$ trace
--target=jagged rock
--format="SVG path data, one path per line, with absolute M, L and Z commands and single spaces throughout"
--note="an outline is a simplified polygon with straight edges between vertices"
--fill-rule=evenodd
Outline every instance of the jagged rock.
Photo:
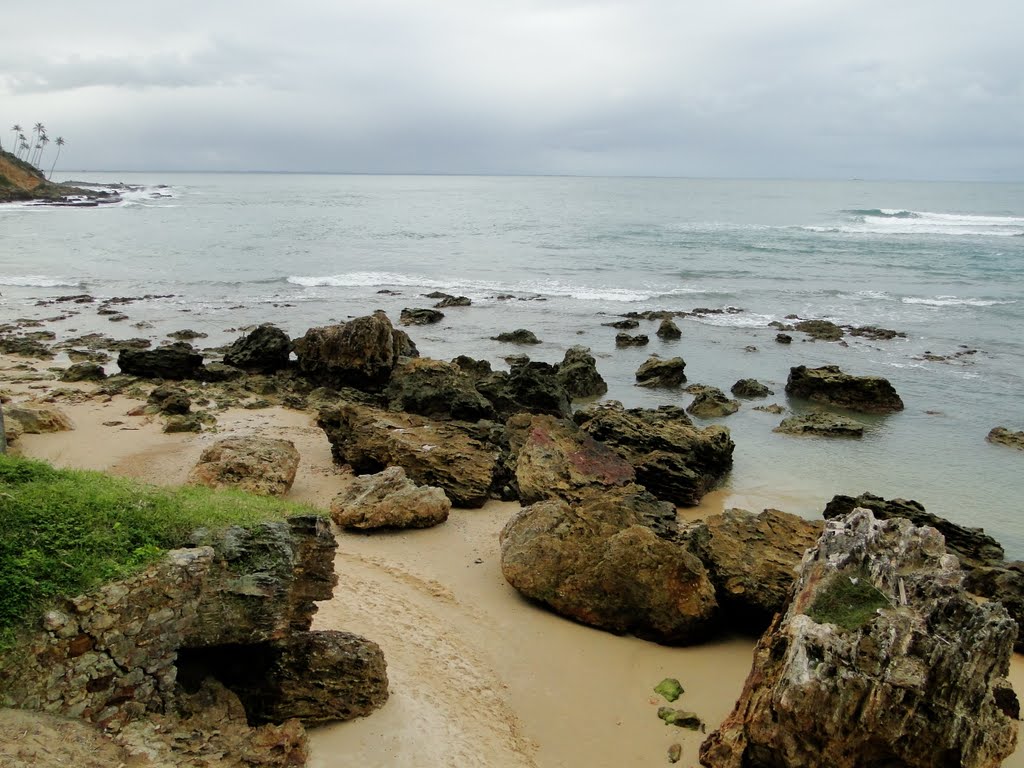
M 731 388 L 731 393 L 737 397 L 752 398 L 761 398 L 775 394 L 769 388 L 755 379 L 748 378 L 738 380 Z
M 477 360 L 465 355 L 460 355 L 452 360 L 452 363 L 457 366 L 464 373 L 469 376 L 475 381 L 477 381 L 488 376 L 492 373 L 491 363 L 486 360 Z
M 783 333 L 778 333 L 775 338 L 775 342 L 782 344 L 788 344 L 792 343 L 792 338 L 789 334 Z
M 806 320 L 795 323 L 795 330 L 803 332 L 815 339 L 827 341 L 837 341 L 843 337 L 843 330 L 836 324 L 826 320 Z
M 582 429 L 599 441 L 612 447 L 635 468 L 638 482 L 660 498 L 685 506 L 695 506 L 706 493 L 718 485 L 731 468 L 734 445 L 727 428 L 716 425 L 702 429 L 694 427 L 682 409 L 674 406 L 662 406 L 657 409 L 625 409 L 615 400 L 576 411 L 572 418 Z
M 716 613 L 714 590 L 700 561 L 681 547 L 658 537 L 643 521 L 636 507 L 654 502 L 650 495 L 626 491 L 595 495 L 572 507 L 565 500 L 545 500 L 522 510 L 506 524 L 500 535 L 502 572 L 510 584 L 526 596 L 543 603 L 561 615 L 614 632 L 629 632 L 646 639 L 672 644 L 685 644 L 699 641 L 709 632 Z
M 180 387 L 161 385 L 151 391 L 147 399 L 148 403 L 157 407 L 161 413 L 172 415 L 189 413 L 191 406 L 191 399 L 186 391 Z
M 806 555 L 786 614 L 778 616 L 756 646 L 753 667 L 735 709 L 700 748 L 701 764 L 710 768 L 774 767 L 807 768 L 820 766 L 825 755 L 830 768 L 971 766 L 995 768 L 1015 750 L 1017 700 L 1006 678 L 1016 627 L 1001 605 L 976 603 L 962 589 L 962 574 L 954 558 L 945 554 L 941 533 L 900 519 L 876 521 L 869 510 L 856 510 L 847 517 L 829 521 L 817 547 Z
M 616 347 L 633 347 L 644 346 L 649 343 L 649 339 L 647 335 L 643 334 L 632 335 L 625 333 L 618 333 L 615 338 Z
M 813 369 L 802 366 L 792 368 L 785 388 L 788 395 L 831 404 L 867 413 L 889 413 L 903 410 L 904 404 L 888 380 L 878 376 L 855 376 L 843 373 L 838 366 L 829 365 Z
M 677 324 L 670 318 L 663 318 L 655 334 L 663 340 L 673 340 L 680 339 L 682 335 L 681 331 Z
M 783 420 L 773 431 L 780 433 L 795 435 L 808 435 L 828 437 L 861 437 L 864 432 L 864 425 L 850 418 L 836 414 L 820 412 L 814 412 L 805 414 L 790 416 Z
M 513 331 L 500 333 L 490 339 L 493 340 L 518 344 L 537 344 L 541 343 L 534 333 L 526 329 L 518 329 Z
M 202 431 L 202 424 L 199 418 L 195 414 L 189 413 L 189 414 L 170 415 L 166 420 L 162 431 L 165 433 L 189 433 Z
M 843 326 L 852 336 L 865 337 L 874 340 L 890 340 L 896 338 L 906 338 L 906 333 L 875 326 L 861 326 L 857 327 L 851 326 Z
M 686 411 L 692 415 L 706 419 L 728 416 L 736 412 L 740 406 L 738 401 L 728 399 L 722 391 L 714 387 L 705 387 L 698 392 Z
M 60 373 L 60 380 L 67 382 L 92 381 L 98 381 L 106 378 L 106 374 L 102 366 L 94 362 L 79 362 L 72 365 Z
M 497 372 L 477 382 L 477 389 L 493 406 L 499 418 L 506 419 L 512 415 L 522 412 L 549 414 L 567 418 L 571 412 L 570 400 L 567 392 L 558 379 L 557 368 L 547 363 L 532 361 L 525 357 L 513 362 L 508 373 Z
M 332 454 L 337 462 L 350 464 L 358 475 L 379 472 L 391 465 L 401 466 L 412 480 L 419 484 L 440 487 L 456 507 L 480 507 L 487 500 L 493 482 L 497 460 L 497 451 L 472 437 L 455 423 L 436 422 L 417 415 L 387 412 L 366 406 L 342 403 L 321 409 L 317 423 L 325 431 L 332 447 Z
M 197 464 L 190 473 L 187 482 L 191 484 L 217 488 L 231 487 L 261 495 L 282 496 L 288 493 L 294 481 L 300 458 L 295 446 L 291 441 L 253 436 L 222 439 L 204 450 Z
M 965 580 L 965 588 L 973 594 L 1000 602 L 1017 624 L 1018 632 L 1014 647 L 1016 652 L 1024 652 L 1024 562 L 1016 561 L 1007 563 L 966 567 L 963 559 L 961 563 L 967 572 Z
M 683 534 L 688 548 L 704 564 L 715 587 L 717 599 L 730 626 L 744 632 L 758 634 L 766 628 L 775 614 L 784 609 L 801 561 L 806 550 L 814 546 L 824 527 L 820 521 L 810 521 L 779 510 L 767 509 L 759 514 L 740 509 L 730 509 L 721 514 L 712 515 L 689 527 Z
M 686 382 L 685 369 L 686 364 L 682 357 L 675 357 L 667 359 L 661 359 L 656 356 L 652 356 L 639 367 L 635 373 L 636 385 L 653 388 L 675 388 Z
M 994 427 L 988 434 L 986 438 L 989 442 L 1004 445 L 1015 448 L 1019 450 L 1024 450 L 1024 431 L 1011 432 L 1006 427 Z
M 426 325 L 438 323 L 444 318 L 444 314 L 438 310 L 425 308 L 403 308 L 400 313 L 400 324 L 405 326 L 412 325 Z
M 551 498 L 560 498 L 574 502 L 589 494 L 632 483 L 635 479 L 635 472 L 630 464 L 612 449 L 598 442 L 571 422 L 546 415 L 519 414 L 509 419 L 507 429 L 511 455 L 509 460 L 515 478 L 518 497 L 525 504 Z
M 183 342 L 178 342 L 151 350 L 128 348 L 120 350 L 117 360 L 121 373 L 147 378 L 177 380 L 198 378 L 201 374 L 203 366 L 203 356 L 190 345 Z
M 236 381 L 246 376 L 245 371 L 228 364 L 217 362 L 212 362 L 205 365 L 201 374 L 200 379 L 206 382 L 221 382 Z
M 605 394 L 608 389 L 607 384 L 601 376 L 596 367 L 596 361 L 588 347 L 578 345 L 568 348 L 562 362 L 557 369 L 557 379 L 571 399 L 593 397 Z
M 440 309 L 451 307 L 462 307 L 469 306 L 473 303 L 468 297 L 462 296 L 453 296 L 447 295 L 434 305 L 435 308 Z
M 23 403 L 18 405 L 4 405 L 3 410 L 8 438 L 12 441 L 16 439 L 19 434 L 37 434 L 50 433 L 73 430 L 74 426 L 69 417 L 57 407 Z
M 786 409 L 782 406 L 776 403 L 766 405 L 756 406 L 752 410 L 760 411 L 777 415 L 784 413 Z
M 602 323 L 602 326 L 615 328 L 621 330 L 631 330 L 639 327 L 639 321 L 631 318 L 606 323 Z
M 331 516 L 340 527 L 361 530 L 369 530 L 383 528 L 425 528 L 434 526 L 447 520 L 452 503 L 440 488 L 417 485 L 409 479 L 401 466 L 392 466 L 379 473 L 355 478 L 331 503 Z
M 918 526 L 931 526 L 943 534 L 947 550 L 958 557 L 962 566 L 968 570 L 981 566 L 1001 565 L 1005 555 L 999 543 L 981 528 L 961 526 L 946 519 L 927 512 L 922 504 L 914 500 L 896 499 L 887 500 L 879 496 L 866 492 L 855 498 L 844 495 L 835 495 L 825 508 L 822 515 L 827 519 L 842 518 L 856 508 L 868 508 L 877 519 L 905 518 Z
M 292 344 L 291 340 L 285 332 L 272 324 L 266 323 L 260 325 L 251 332 L 235 340 L 224 354 L 224 364 L 250 372 L 271 373 L 288 367 Z
M 455 365 L 427 358 L 414 358 L 395 368 L 385 393 L 391 409 L 404 411 L 434 418 L 449 418 L 467 421 L 476 421 L 480 419 L 493 419 L 495 415 L 494 406 L 474 387 L 474 380 Z
M 384 312 L 379 311 L 370 316 L 359 317 L 344 324 L 309 329 L 303 337 L 294 342 L 300 372 L 315 383 L 337 389 L 348 387 L 378 391 L 385 386 L 401 356 L 416 356 L 415 347 L 409 350 L 410 340 L 405 333 L 394 328 Z

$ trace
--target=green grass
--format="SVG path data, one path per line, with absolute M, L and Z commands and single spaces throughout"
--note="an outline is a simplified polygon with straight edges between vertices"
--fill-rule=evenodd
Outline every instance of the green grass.
M 233 525 L 249 526 L 261 521 L 284 519 L 287 515 L 315 511 L 304 506 L 238 492 L 192 487 L 158 488 L 94 472 L 59 470 L 44 463 L 0 454 L 0 650 L 10 647 L 18 630 L 37 618 L 55 599 L 77 595 L 101 583 L 129 575 L 161 556 L 167 550 L 186 545 L 191 533 L 200 526 L 215 530 Z
M 887 607 L 891 604 L 884 594 L 874 587 L 868 574 L 863 572 L 853 574 L 839 573 L 835 574 L 820 592 L 806 612 L 808 616 L 818 623 L 831 623 L 851 631 L 857 630 L 869 623 L 875 616 L 878 609 Z

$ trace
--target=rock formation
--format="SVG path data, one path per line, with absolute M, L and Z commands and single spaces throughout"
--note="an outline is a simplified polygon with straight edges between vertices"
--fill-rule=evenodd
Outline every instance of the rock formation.
M 806 435 L 828 437 L 861 437 L 864 432 L 864 425 L 850 418 L 837 414 L 821 412 L 813 412 L 804 414 L 791 416 L 784 419 L 772 430 L 779 433 L 795 435 Z
M 178 342 L 151 350 L 143 349 L 121 349 L 116 362 L 122 373 L 144 378 L 178 380 L 185 379 L 194 379 L 200 376 L 203 368 L 203 356 L 189 344 L 182 342 Z
M 766 386 L 755 379 L 749 378 L 745 378 L 737 381 L 731 388 L 731 393 L 737 397 L 750 398 L 763 398 L 775 393 Z
M 705 419 L 717 418 L 727 416 L 736 412 L 740 406 L 738 401 L 728 399 L 722 391 L 714 387 L 703 387 L 697 393 L 694 399 L 685 411 L 690 414 Z
M 400 324 L 405 326 L 412 325 L 425 325 L 434 324 L 441 321 L 444 317 L 443 313 L 435 309 L 423 308 L 403 308 L 400 313 Z
M 152 389 L 146 401 L 161 413 L 168 415 L 177 415 L 189 413 L 191 407 L 191 399 L 186 390 L 179 386 L 161 385 Z
M 682 357 L 663 359 L 653 355 L 636 370 L 635 377 L 637 386 L 656 388 L 676 388 L 686 382 L 685 369 L 686 364 Z
M 249 333 L 234 341 L 224 354 L 224 363 L 244 371 L 260 373 L 272 373 L 287 367 L 292 345 L 290 338 L 284 331 L 269 323 L 260 325 Z
M 615 338 L 616 347 L 633 347 L 644 346 L 649 343 L 649 337 L 645 334 L 631 335 L 623 332 L 617 334 Z
M 806 320 L 795 323 L 794 329 L 805 333 L 812 338 L 817 340 L 832 341 L 837 341 L 841 339 L 843 335 L 843 330 L 836 324 L 826 320 Z
M 1012 432 L 1004 427 L 994 427 L 985 438 L 995 444 L 1000 444 L 1020 450 L 1024 450 L 1024 431 Z
M 476 388 L 493 406 L 499 419 L 505 419 L 517 413 L 524 412 L 546 414 L 567 418 L 571 412 L 570 397 L 558 378 L 558 368 L 547 363 L 531 361 L 526 358 L 512 362 L 509 373 L 497 372 L 477 381 Z
M 385 392 L 390 408 L 429 417 L 472 421 L 495 418 L 494 406 L 474 387 L 474 379 L 465 373 L 456 365 L 427 358 L 413 358 L 395 368 Z
M 422 528 L 431 527 L 447 520 L 452 503 L 440 488 L 417 485 L 407 477 L 401 466 L 392 466 L 379 473 L 357 477 L 340 493 L 331 502 L 331 516 L 340 527 L 358 530 L 370 530 L 384 528 Z
M 67 382 L 92 381 L 99 381 L 106 378 L 106 374 L 102 366 L 97 363 L 85 361 L 87 362 L 76 362 L 60 373 L 60 380 Z
M 670 318 L 663 318 L 655 334 L 663 340 L 675 340 L 681 338 L 682 333 L 677 324 Z
M 532 345 L 541 343 L 534 333 L 526 329 L 517 329 L 510 332 L 503 332 L 491 338 L 493 340 L 510 343 Z
M 16 405 L 12 404 L 4 406 L 3 411 L 6 422 L 6 428 L 9 434 L 37 434 L 50 433 L 73 430 L 74 426 L 69 417 L 62 411 L 56 407 L 33 403 L 21 403 Z
M 878 376 L 855 376 L 843 373 L 838 366 L 829 365 L 813 369 L 802 366 L 792 368 L 785 388 L 788 395 L 826 403 L 868 413 L 890 413 L 903 410 L 904 404 L 888 380 Z
M 215 488 L 234 488 L 261 495 L 274 496 L 283 496 L 290 490 L 295 478 L 300 458 L 292 441 L 253 436 L 222 439 L 204 450 L 196 466 L 191 470 L 187 483 Z
M 605 394 L 608 390 L 607 384 L 598 372 L 595 359 L 587 347 L 576 345 L 567 350 L 562 361 L 557 368 L 557 379 L 571 399 L 595 397 Z

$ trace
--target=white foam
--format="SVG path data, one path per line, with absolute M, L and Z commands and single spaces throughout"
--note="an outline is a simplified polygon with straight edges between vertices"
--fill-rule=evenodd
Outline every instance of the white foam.
M 983 307 L 1006 304 L 1012 304 L 1017 302 L 1013 300 L 1001 300 L 969 298 L 962 298 L 954 296 L 939 296 L 931 298 L 905 297 L 900 300 L 906 304 L 914 304 L 930 306 L 968 306 Z
M 14 286 L 19 287 L 70 287 L 81 288 L 82 284 L 77 281 L 72 281 L 61 278 L 54 278 L 38 275 L 27 275 L 25 276 L 0 276 L 0 285 Z
M 853 223 L 831 226 L 806 226 L 801 228 L 807 231 L 848 234 L 919 235 L 976 236 L 990 236 L 1007 237 L 1024 235 L 1024 217 L 932 212 L 895 209 L 877 209 L 878 215 L 868 211 L 858 212 Z

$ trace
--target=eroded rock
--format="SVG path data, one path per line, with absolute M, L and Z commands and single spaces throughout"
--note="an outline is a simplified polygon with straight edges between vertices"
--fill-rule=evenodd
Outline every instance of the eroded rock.
M 117 363 L 122 373 L 146 378 L 177 380 L 199 378 L 203 367 L 203 356 L 189 344 L 182 342 L 177 342 L 172 344 L 152 349 L 122 348 L 118 354 Z
M 861 437 L 864 432 L 864 425 L 850 418 L 836 414 L 821 412 L 813 412 L 805 414 L 795 415 L 786 418 L 772 431 L 792 435 L 804 435 L 828 437 Z
M 356 318 L 344 324 L 309 329 L 303 337 L 294 342 L 300 372 L 315 383 L 337 389 L 348 387 L 378 391 L 386 385 L 401 356 L 418 356 L 406 333 L 394 328 L 384 312 L 378 311 L 372 315 Z
M 285 332 L 272 324 L 266 323 L 260 325 L 249 333 L 235 340 L 224 354 L 224 364 L 249 372 L 270 373 L 287 368 L 292 344 L 291 340 Z
M 595 397 L 605 394 L 608 389 L 607 384 L 598 371 L 596 365 L 596 361 L 589 348 L 577 345 L 567 350 L 561 363 L 557 369 L 557 379 L 571 399 Z
M 392 466 L 379 473 L 355 478 L 331 503 L 331 516 L 340 527 L 361 530 L 370 530 L 384 528 L 422 528 L 431 527 L 447 520 L 452 503 L 440 488 L 417 485 L 407 477 L 403 467 Z
M 653 355 L 636 370 L 635 377 L 637 386 L 656 388 L 676 388 L 686 382 L 685 369 L 686 364 L 682 357 L 663 359 Z
M 253 436 L 222 439 L 204 450 L 197 464 L 190 472 L 187 483 L 215 488 L 230 487 L 261 495 L 280 496 L 287 494 L 294 482 L 300 459 L 299 454 L 292 441 Z
M 861 412 L 885 414 L 903 410 L 904 404 L 888 380 L 877 376 L 856 376 L 844 373 L 838 366 L 829 365 L 813 369 L 801 366 L 791 368 L 786 387 L 787 395 L 823 402 Z
M 494 406 L 476 390 L 473 377 L 463 372 L 459 366 L 427 358 L 413 358 L 395 368 L 385 393 L 391 409 L 404 411 L 434 418 L 448 418 L 466 421 L 476 421 L 480 419 L 493 419 L 495 415 Z
M 702 387 L 686 410 L 692 415 L 705 419 L 724 417 L 732 414 L 739 410 L 740 405 L 738 401 L 728 399 L 722 391 L 714 387 Z
M 1021 450 L 1024 450 L 1024 431 L 1012 432 L 1004 427 L 994 427 L 988 434 L 986 438 L 989 442 L 1003 445 Z

